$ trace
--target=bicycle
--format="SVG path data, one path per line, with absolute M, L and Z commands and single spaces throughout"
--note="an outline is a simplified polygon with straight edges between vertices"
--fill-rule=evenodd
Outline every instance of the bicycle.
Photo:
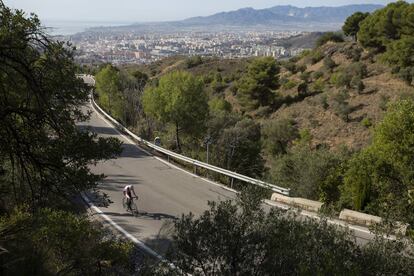
M 130 212 L 131 212 L 132 215 L 136 217 L 139 215 L 139 212 L 136 204 L 134 200 L 135 199 L 133 198 L 138 199 L 138 197 L 133 197 L 132 196 L 130 205 L 131 209 L 128 208 L 127 199 L 125 196 L 122 201 L 123 207 L 125 209 Z

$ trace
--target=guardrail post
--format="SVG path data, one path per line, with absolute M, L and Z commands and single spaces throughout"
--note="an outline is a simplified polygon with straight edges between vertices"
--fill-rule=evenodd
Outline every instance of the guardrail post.
M 168 154 L 167 157 L 168 162 L 170 162 L 170 156 Z
M 231 187 L 233 190 L 234 179 L 232 176 L 231 181 Z
M 198 166 L 194 165 L 194 174 L 198 175 L 197 174 L 197 167 Z

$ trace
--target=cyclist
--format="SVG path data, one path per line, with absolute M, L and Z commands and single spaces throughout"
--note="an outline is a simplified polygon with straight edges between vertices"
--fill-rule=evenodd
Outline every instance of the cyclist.
M 124 198 L 126 198 L 127 208 L 127 210 L 132 211 L 131 205 L 133 200 L 133 198 L 132 193 L 136 199 L 137 198 L 138 198 L 134 190 L 134 187 L 131 185 L 127 185 L 126 187 L 125 185 L 123 192 Z

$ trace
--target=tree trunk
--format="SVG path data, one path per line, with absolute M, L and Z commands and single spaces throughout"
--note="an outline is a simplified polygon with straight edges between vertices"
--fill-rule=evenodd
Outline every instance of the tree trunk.
M 177 121 L 176 124 L 176 144 L 177 150 L 180 154 L 181 152 L 181 146 L 179 138 L 179 126 Z

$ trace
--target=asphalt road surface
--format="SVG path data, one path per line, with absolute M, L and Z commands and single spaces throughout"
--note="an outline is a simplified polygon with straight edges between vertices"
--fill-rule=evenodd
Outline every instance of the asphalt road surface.
M 129 139 L 120 133 L 97 112 L 93 112 L 89 121 L 79 125 L 83 128 L 87 128 L 103 137 L 115 137 L 123 141 L 123 152 L 119 158 L 102 162 L 91 168 L 95 174 L 106 174 L 106 179 L 98 186 L 101 192 L 107 194 L 112 202 L 109 206 L 103 206 L 99 207 L 111 220 L 135 237 L 157 252 L 162 253 L 168 243 L 168 233 L 173 220 L 191 212 L 197 215 L 209 208 L 206 202 L 224 200 L 235 197 L 235 193 L 215 184 L 185 172 L 148 154 L 143 150 L 139 148 Z M 136 202 L 140 213 L 139 217 L 134 217 L 122 207 L 123 189 L 126 185 L 133 185 L 139 198 Z M 374 237 L 365 227 L 351 226 L 358 243 L 363 243 Z M 92 107 L 85 107 L 85 113 L 88 109 L 93 111 Z M 90 198 L 95 198 L 94 194 L 89 193 Z M 97 206 L 99 200 L 95 200 Z
M 80 124 L 82 128 L 89 128 L 103 137 L 116 137 L 123 142 L 123 152 L 117 159 L 101 162 L 91 169 L 96 174 L 106 174 L 106 178 L 99 186 L 100 191 L 108 195 L 112 203 L 106 207 L 99 207 L 103 212 L 121 227 L 156 251 L 162 251 L 165 244 L 165 238 L 172 221 L 182 215 L 191 212 L 197 215 L 208 209 L 208 201 L 217 201 L 236 197 L 234 193 L 219 186 L 210 183 L 198 177 L 193 176 L 174 167 L 166 162 L 162 162 L 139 148 L 105 121 L 100 114 L 93 112 L 89 122 Z M 122 205 L 123 189 L 127 185 L 133 185 L 139 198 L 136 202 L 140 215 L 135 217 L 125 211 Z M 94 194 L 89 194 L 90 198 L 94 198 Z

